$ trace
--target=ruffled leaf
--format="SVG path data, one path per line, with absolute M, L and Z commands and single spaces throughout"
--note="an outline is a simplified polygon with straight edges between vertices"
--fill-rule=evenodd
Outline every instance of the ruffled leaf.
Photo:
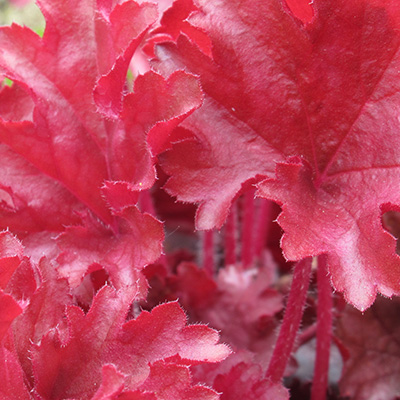
M 158 306 L 150 313 L 143 311 L 137 319 L 123 323 L 128 310 L 119 296 L 110 288 L 105 287 L 99 291 L 87 316 L 77 307 L 68 308 L 67 315 L 69 326 L 69 337 L 64 341 L 56 330 L 50 331 L 33 351 L 33 362 L 35 374 L 36 390 L 38 394 L 45 397 L 50 395 L 58 397 L 78 397 L 89 398 L 94 394 L 96 386 L 100 385 L 102 377 L 102 365 L 113 363 L 121 374 L 126 375 L 125 389 L 136 390 L 149 378 L 150 364 L 176 356 L 194 363 L 223 360 L 229 353 L 229 349 L 224 345 L 216 344 L 217 334 L 212 329 L 202 326 L 186 326 L 186 316 L 177 303 L 168 303 Z M 192 342 L 190 355 L 187 350 L 187 341 L 191 337 L 197 337 L 197 343 Z

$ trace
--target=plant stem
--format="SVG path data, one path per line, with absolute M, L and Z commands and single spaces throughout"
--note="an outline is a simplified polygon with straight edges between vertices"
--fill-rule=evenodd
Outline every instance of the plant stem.
M 258 205 L 257 222 L 257 231 L 255 241 L 255 255 L 257 259 L 260 259 L 267 240 L 268 235 L 271 221 L 270 222 L 271 216 L 271 212 L 272 202 L 266 199 L 258 198 L 257 201 Z
M 326 264 L 326 257 L 323 255 L 318 258 L 317 280 L 318 290 L 317 325 L 317 338 L 316 357 L 313 382 L 311 396 L 311 400 L 322 400 L 326 399 L 326 395 L 328 383 L 329 362 L 332 334 L 332 306 L 333 306 L 331 286 Z
M 207 273 L 211 276 L 213 276 L 214 272 L 214 231 L 207 231 L 203 232 L 203 267 Z
M 236 264 L 236 243 L 237 237 L 236 239 L 237 219 L 237 204 L 238 203 L 234 202 L 231 207 L 225 226 L 224 234 L 224 238 L 225 252 L 224 251 L 225 259 L 225 265 L 232 265 Z
M 307 258 L 298 262 L 294 269 L 293 280 L 289 295 L 285 313 L 281 326 L 279 334 L 269 366 L 265 376 L 273 383 L 278 383 L 283 377 L 285 369 L 289 359 L 300 324 L 302 317 L 311 275 L 311 258 Z
M 254 207 L 254 201 L 255 189 L 251 189 L 244 194 L 243 214 L 242 231 L 242 263 L 244 268 L 248 268 L 253 264 L 254 254 Z
M 313 324 L 302 330 L 300 334 L 298 335 L 296 343 L 293 349 L 294 352 L 303 345 L 310 341 L 312 339 L 316 336 L 316 333 L 317 323 L 313 323 Z

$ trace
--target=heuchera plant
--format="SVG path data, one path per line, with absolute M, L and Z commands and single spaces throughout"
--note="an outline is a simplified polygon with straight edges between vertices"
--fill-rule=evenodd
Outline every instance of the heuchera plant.
M 37 0 L 46 22 L 43 37 L 19 25 L 0 27 L 0 399 L 152 400 L 365 399 L 392 400 L 400 397 L 399 299 L 400 289 L 400 259 L 396 252 L 396 238 L 400 231 L 400 8 L 395 0 L 208 0 L 183 0 L 150 2 L 127 0 Z M 314 367 L 309 369 L 307 359 L 313 359 Z

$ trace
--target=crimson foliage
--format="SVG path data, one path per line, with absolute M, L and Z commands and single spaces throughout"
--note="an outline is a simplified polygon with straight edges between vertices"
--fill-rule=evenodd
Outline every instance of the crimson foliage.
M 47 23 L 43 37 L 17 24 L 0 28 L 0 327 L 0 399 L 79 399 L 208 400 L 313 398 L 395 399 L 400 394 L 398 348 L 397 300 L 377 299 L 400 294 L 400 259 L 396 252 L 400 204 L 400 10 L 395 0 L 266 0 L 185 0 L 149 2 L 126 0 L 37 0 Z M 304 353 L 315 359 L 314 378 L 306 368 Z

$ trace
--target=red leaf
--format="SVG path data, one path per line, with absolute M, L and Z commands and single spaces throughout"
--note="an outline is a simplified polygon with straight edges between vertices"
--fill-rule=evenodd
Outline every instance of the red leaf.
M 121 180 L 132 182 L 133 189 L 138 190 L 146 189 L 154 185 L 155 173 L 152 157 L 165 150 L 169 143 L 169 134 L 178 124 L 200 106 L 202 101 L 202 94 L 196 78 L 181 71 L 177 71 L 166 80 L 152 71 L 135 79 L 134 93 L 128 94 L 124 99 L 122 112 L 120 116 L 122 121 L 110 134 L 110 166 L 113 176 Z
M 8 121 L 31 121 L 33 117 L 34 104 L 31 97 L 30 98 L 29 92 L 25 90 L 20 86 L 17 83 L 13 82 L 12 86 L 5 86 L 2 88 L 0 88 L 0 114 L 3 120 Z
M 150 366 L 150 372 L 149 376 L 141 386 L 139 390 L 133 391 L 124 391 L 120 393 L 123 387 L 123 375 L 118 373 L 112 363 L 103 367 L 103 381 L 101 387 L 92 400 L 106 400 L 114 398 L 104 392 L 103 387 L 105 387 L 104 383 L 107 382 L 109 386 L 107 387 L 108 393 L 119 394 L 118 399 L 135 400 L 216 400 L 220 398 L 217 393 L 211 389 L 201 385 L 193 385 L 191 381 L 191 376 L 188 367 L 161 362 L 157 362 Z M 99 397 L 100 392 L 103 397 Z
M 8 330 L 10 325 L 13 321 L 22 311 L 21 307 L 18 304 L 13 297 L 7 294 L 0 290 L 0 343 Z
M 129 206 L 137 204 L 139 197 L 140 193 L 135 189 L 133 185 L 127 182 L 119 181 L 106 181 L 102 189 L 103 192 L 111 209 L 115 212 L 119 212 L 124 208 L 129 205 Z M 148 174 L 148 171 L 144 172 Z
M 151 393 L 145 393 L 138 391 L 127 391 L 129 392 L 125 392 L 120 395 L 119 394 L 118 400 L 157 400 L 157 398 L 155 394 Z
M 281 294 L 271 287 L 268 281 L 268 271 L 262 268 L 242 270 L 239 266 L 232 266 L 221 269 L 215 281 L 207 280 L 201 275 L 205 274 L 204 270 L 197 270 L 194 264 L 183 263 L 178 266 L 176 281 L 176 295 L 180 302 L 188 311 L 193 320 L 200 320 L 221 331 L 222 339 L 237 349 L 245 349 L 258 352 L 265 363 L 270 356 L 271 346 L 275 339 L 275 324 L 272 318 L 283 309 L 283 298 Z M 195 286 L 192 280 L 196 280 L 197 284 Z M 273 268 L 270 264 L 267 268 Z M 203 299 L 199 299 L 202 293 Z
M 194 263 L 186 262 L 181 262 L 177 268 L 177 276 L 172 281 L 173 285 L 175 288 L 177 297 L 184 308 L 193 312 L 209 308 L 215 301 L 218 294 L 218 288 L 217 284 L 209 275 L 205 270 L 198 267 Z
M 5 400 L 8 399 L 18 398 L 20 400 L 30 400 L 31 396 L 24 383 L 23 373 L 17 357 L 13 352 L 4 347 L 0 346 L 0 379 L 1 383 L 0 390 L 0 398 Z
M 57 238 L 57 242 L 62 251 L 57 260 L 59 264 L 58 270 L 63 277 L 67 278 L 72 287 L 78 286 L 86 274 L 95 270 L 102 268 L 106 269 L 115 288 L 126 291 L 127 296 L 132 300 L 137 296 L 144 296 L 147 289 L 147 284 L 140 271 L 146 265 L 155 261 L 160 256 L 164 237 L 162 225 L 158 220 L 148 214 L 143 214 L 135 207 L 127 207 L 115 214 L 119 217 L 119 234 L 115 235 L 108 229 L 94 220 L 88 220 L 86 226 L 69 227 Z
M 111 215 L 100 193 L 104 180 L 116 178 L 110 176 L 106 158 L 107 134 L 115 128 L 104 123 L 93 102 L 93 89 L 100 74 L 106 74 L 117 63 L 111 74 L 112 86 L 113 94 L 105 94 L 112 97 L 112 102 L 121 102 L 128 63 L 143 34 L 156 17 L 155 5 L 145 4 L 139 6 L 131 1 L 118 5 L 112 10 L 99 1 L 99 9 L 90 1 L 77 1 L 61 4 L 48 0 L 43 0 L 39 3 L 46 19 L 46 29 L 42 39 L 28 29 L 17 26 L 3 27 L 0 32 L 0 43 L 2 50 L 0 57 L 0 69 L 9 77 L 24 86 L 32 97 L 34 108 L 32 120 L 28 111 L 32 109 L 32 102 L 25 103 L 26 96 L 13 89 L 3 89 L 3 97 L 11 92 L 13 97 L 18 102 L 14 107 L 6 106 L 8 100 L 0 101 L 0 111 L 3 118 L 0 122 L 0 138 L 5 143 L 47 175 L 61 182 L 82 202 L 98 215 L 104 222 L 111 223 Z M 27 111 L 11 114 L 17 107 Z
M 200 385 L 192 386 L 190 373 L 187 367 L 159 362 L 151 366 L 150 370 L 150 374 L 148 378 L 140 388 L 144 390 L 154 392 L 159 400 L 218 400 L 219 396 L 214 390 Z
M 220 270 L 215 280 L 206 273 L 203 269 L 199 269 L 195 264 L 187 262 L 181 262 L 177 268 L 176 275 L 166 275 L 166 270 L 153 268 L 152 271 L 148 268 L 145 272 L 151 286 L 147 306 L 153 304 L 154 298 L 160 301 L 167 299 L 179 299 L 180 304 L 187 310 L 191 321 L 201 321 L 219 330 L 222 340 L 232 346 L 234 350 L 245 350 L 256 353 L 259 361 L 263 366 L 267 364 L 272 352 L 272 346 L 276 340 L 277 314 L 283 309 L 283 295 L 271 287 L 270 278 L 274 265 L 269 265 L 265 268 L 255 268 L 243 270 L 238 266 L 231 265 Z M 154 276 L 150 277 L 153 271 Z
M 347 300 L 362 310 L 371 305 L 378 291 L 387 296 L 400 293 L 400 261 L 395 252 L 395 240 L 380 226 L 381 207 L 388 203 L 400 205 L 398 111 L 400 84 L 396 77 L 400 43 L 398 7 L 394 1 L 375 0 L 345 1 L 314 1 L 315 17 L 305 25 L 295 18 L 289 9 L 276 0 L 260 1 L 220 1 L 216 4 L 202 0 L 198 2 L 201 11 L 191 18 L 192 23 L 208 32 L 213 42 L 213 61 L 182 36 L 176 45 L 163 45 L 158 54 L 162 61 L 159 68 L 166 72 L 186 65 L 189 71 L 199 75 L 206 98 L 205 105 L 183 124 L 196 135 L 198 141 L 179 144 L 163 161 L 165 170 L 172 175 L 166 188 L 181 200 L 201 203 L 197 217 L 197 227 L 204 229 L 222 226 L 231 202 L 245 182 L 259 181 L 262 176 L 270 178 L 261 184 L 258 194 L 282 204 L 283 213 L 280 219 L 286 233 L 282 248 L 291 261 L 328 252 L 329 268 L 335 288 L 344 292 Z M 275 180 L 273 172 L 278 161 Z M 292 156 L 300 157 L 293 162 Z
M 273 167 L 268 160 L 281 159 L 265 142 L 240 121 L 235 120 L 228 111 L 207 97 L 201 109 L 187 119 L 182 125 L 196 133 L 198 140 L 189 139 L 174 145 L 173 150 L 165 153 L 160 158 L 160 163 L 167 174 L 172 175 L 164 187 L 167 192 L 176 196 L 180 201 L 200 203 L 196 216 L 196 229 L 204 229 L 221 228 L 226 219 L 232 200 L 237 196 L 244 182 L 273 172 Z
M 343 291 L 347 300 L 362 310 L 372 304 L 378 291 L 388 296 L 399 293 L 400 263 L 395 251 L 395 239 L 387 232 L 383 230 L 380 217 L 379 203 L 383 203 L 385 199 L 384 189 L 379 193 L 380 182 L 374 180 L 368 184 L 368 173 L 346 173 L 347 177 L 341 180 L 333 178 L 324 190 L 317 190 L 312 183 L 311 170 L 299 160 L 292 160 L 288 163 L 277 165 L 277 181 L 264 181 L 260 187 L 260 194 L 282 203 L 282 213 L 277 220 L 285 231 L 281 244 L 285 256 L 291 261 L 324 252 L 328 253 L 327 261 L 333 285 L 338 291 Z M 356 194 L 354 188 L 358 188 Z
M 218 338 L 218 332 L 203 325 L 193 325 L 185 326 L 186 320 L 186 316 L 176 301 L 175 303 L 165 303 L 153 309 L 151 313 L 143 311 L 136 320 L 128 322 L 124 327 L 125 338 L 135 339 L 135 346 L 140 348 L 145 347 L 147 355 L 151 363 L 176 354 L 182 359 L 190 363 L 211 362 L 216 362 L 222 360 L 230 354 L 230 350 L 223 344 L 217 344 Z M 137 339 L 142 331 L 147 332 L 144 344 Z
M 0 33 L 0 44 L 2 49 L 0 65 L 12 79 L 25 84 L 31 90 L 35 104 L 33 122 L 2 122 L 0 126 L 0 136 L 3 142 L 27 159 L 44 173 L 60 181 L 83 202 L 106 221 L 110 222 L 110 215 L 99 195 L 99 189 L 105 176 L 107 177 L 105 160 L 99 151 L 98 143 L 105 140 L 96 136 L 104 135 L 104 129 L 92 105 L 92 90 L 97 73 L 96 68 L 95 43 L 87 41 L 90 30 L 93 10 L 84 2 L 78 2 L 74 8 L 70 2 L 67 7 L 56 6 L 54 2 L 41 3 L 48 20 L 45 35 L 42 39 L 29 30 L 15 25 L 11 27 L 3 27 Z M 24 62 L 14 62 L 23 58 Z M 56 25 L 58 19 L 60 24 Z
M 250 269 L 242 270 L 236 266 L 231 266 L 221 270 L 218 276 L 217 282 L 220 295 L 216 302 L 201 313 L 202 319 L 217 329 L 221 329 L 224 340 L 238 348 L 251 350 L 263 353 L 264 363 L 269 356 L 270 346 L 266 346 L 266 340 L 270 343 L 275 340 L 274 324 L 271 320 L 271 328 L 263 331 L 262 326 L 264 320 L 272 319 L 283 307 L 283 299 L 282 294 L 270 287 L 267 268 L 274 267 L 270 265 L 266 268 Z
M 400 372 L 400 345 L 398 340 L 400 333 L 399 315 L 400 311 L 400 303 L 398 299 L 388 300 L 379 297 L 374 305 L 363 314 L 348 306 L 338 322 L 337 335 L 350 353 L 350 357 L 345 361 L 340 382 L 341 395 L 348 396 L 355 400 L 368 400 L 393 399 L 400 396 L 400 383 L 398 379 Z
M 125 392 L 120 395 L 119 394 L 118 400 L 157 400 L 157 398 L 155 394 L 151 393 L 145 393 L 138 391 L 127 391 L 129 392 Z
M 193 42 L 208 56 L 212 56 L 210 40 L 206 33 L 190 24 L 187 19 L 193 11 L 198 10 L 193 3 L 193 0 L 175 0 L 172 7 L 165 11 L 161 20 L 161 27 L 152 32 L 153 34 L 160 35 L 169 35 L 175 42 L 181 33 L 185 34 Z M 156 36 L 155 41 L 160 41 L 160 39 Z
M 107 364 L 102 367 L 102 382 L 100 387 L 92 398 L 92 400 L 110 400 L 114 398 L 120 394 L 123 390 L 125 381 L 125 376 L 117 371 L 113 364 Z
M 230 353 L 226 346 L 216 344 L 218 334 L 209 328 L 202 326 L 186 326 L 186 316 L 177 303 L 168 303 L 158 306 L 150 313 L 143 311 L 137 319 L 123 324 L 127 310 L 124 300 L 111 288 L 105 287 L 99 291 L 86 317 L 78 307 L 70 307 L 67 312 L 69 324 L 69 338 L 63 341 L 56 329 L 51 331 L 42 339 L 41 344 L 32 350 L 37 394 L 41 396 L 70 398 L 75 397 L 86 399 L 93 395 L 101 380 L 101 367 L 106 364 L 114 364 L 120 374 L 126 375 L 125 388 L 129 390 L 136 390 L 148 378 L 150 371 L 149 364 L 174 356 L 179 356 L 193 362 L 220 361 Z M 187 350 L 187 341 L 197 336 L 197 342 L 192 344 L 190 355 Z
M 8 231 L 0 232 L 0 288 L 4 290 L 6 293 L 11 294 L 13 299 L 19 302 L 22 306 L 29 302 L 37 287 L 35 272 L 28 258 L 24 256 L 24 248 L 19 240 Z M 9 298 L 10 308 L 14 308 L 10 299 Z
M 14 322 L 12 326 L 14 335 L 15 347 L 17 353 L 22 367 L 28 380 L 31 380 L 33 375 L 30 354 L 32 344 L 40 343 L 43 336 L 51 329 L 58 327 L 61 333 L 67 327 L 63 318 L 66 305 L 72 302 L 67 282 L 63 279 L 59 279 L 53 266 L 44 258 L 39 264 L 39 269 L 41 282 L 39 287 L 30 299 L 29 303 L 25 308 L 23 313 Z M 26 275 L 30 270 L 25 270 Z
M 292 13 L 304 23 L 307 23 L 311 21 L 314 14 L 312 4 L 307 0 L 306 1 L 302 0 L 285 0 L 285 1 L 289 7 Z
M 37 272 L 35 266 L 34 268 L 28 258 L 24 258 L 18 267 L 15 271 L 8 283 L 6 288 L 6 292 L 12 295 L 21 305 L 25 305 L 29 299 L 31 299 L 37 288 Z
M 67 225 L 76 224 L 80 222 L 79 212 L 83 211 L 85 207 L 80 201 L 57 182 L 46 176 L 19 155 L 14 152 L 5 145 L 1 143 L 0 148 L 1 169 L 0 182 L 0 229 L 9 229 L 14 233 L 25 236 L 27 232 L 36 232 L 45 230 L 54 231 L 60 231 Z
M 222 392 L 221 400 L 239 400 L 244 399 L 255 400 L 264 399 L 285 400 L 289 400 L 289 391 L 280 384 L 271 384 L 268 380 L 263 377 L 263 373 L 261 369 L 257 364 L 249 365 L 243 362 L 236 365 L 227 373 L 218 375 L 215 380 L 214 384 L 214 388 L 218 391 Z
M 126 76 L 131 58 L 143 38 L 144 35 L 157 18 L 157 8 L 155 4 L 145 3 L 140 5 L 132 1 L 127 1 L 121 4 L 117 4 L 112 11 L 103 6 L 100 13 L 101 18 L 98 23 L 101 30 L 104 36 L 100 51 L 105 52 L 102 68 L 102 74 L 108 73 L 100 78 L 96 86 L 94 93 L 94 98 L 101 112 L 109 118 L 117 118 L 122 108 L 122 94 L 126 80 Z
M 22 260 L 23 254 L 23 247 L 19 241 L 13 235 L 8 232 L 0 232 L 0 288 L 4 289 L 9 281 L 11 277 L 16 269 L 20 264 Z

